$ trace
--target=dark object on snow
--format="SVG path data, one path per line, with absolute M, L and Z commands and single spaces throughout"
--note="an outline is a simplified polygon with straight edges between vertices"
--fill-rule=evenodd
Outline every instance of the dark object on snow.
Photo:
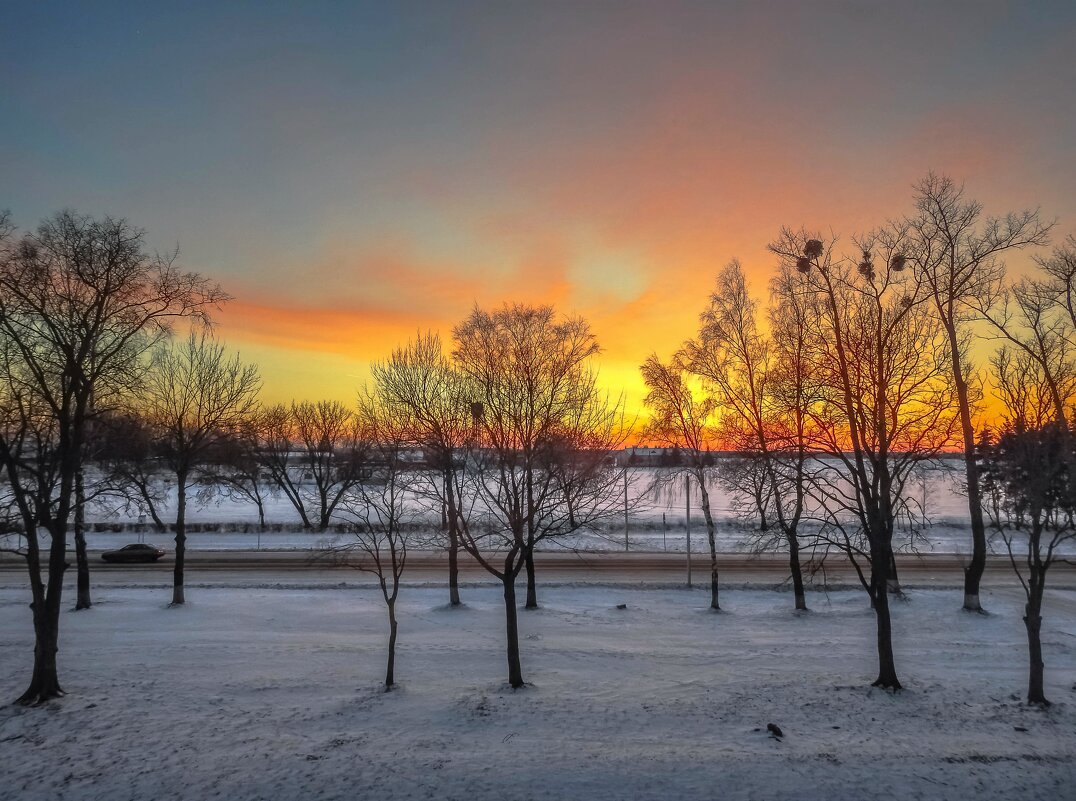
M 783 738 L 783 732 L 780 727 L 773 723 L 769 723 L 766 728 L 774 737 L 778 739 Z
M 1013 726 L 1014 730 L 1018 732 L 1028 732 L 1028 729 L 1024 727 L 1018 726 Z
M 116 563 L 130 563 L 155 562 L 167 552 L 148 544 L 131 544 L 119 549 L 102 553 L 101 557 L 105 562 Z
M 623 604 L 617 604 L 616 607 L 619 610 L 626 610 L 627 608 L 627 604 L 621 603 Z

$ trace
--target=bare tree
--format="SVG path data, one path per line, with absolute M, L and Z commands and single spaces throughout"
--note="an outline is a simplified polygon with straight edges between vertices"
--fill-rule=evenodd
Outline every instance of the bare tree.
M 415 535 L 420 511 L 412 501 L 417 478 L 416 471 L 403 463 L 402 457 L 412 444 L 413 421 L 399 413 L 400 407 L 385 398 L 377 388 L 360 393 L 358 418 L 369 470 L 342 502 L 342 512 L 354 525 L 353 541 L 334 548 L 335 553 L 344 555 L 359 554 L 357 559 L 349 559 L 347 563 L 376 576 L 388 612 L 389 632 L 385 686 L 387 692 L 395 686 L 395 661 L 398 626 L 396 604 L 409 548 Z
M 807 410 L 811 402 L 807 380 L 809 368 L 803 323 L 806 311 L 795 292 L 789 292 L 787 268 L 775 282 L 775 305 L 770 326 L 779 338 L 774 341 L 757 331 L 757 304 L 750 296 L 743 271 L 736 260 L 720 272 L 708 306 L 702 315 L 699 336 L 685 345 L 690 369 L 715 392 L 722 414 L 722 428 L 728 440 L 750 457 L 755 471 L 743 473 L 746 480 L 755 479 L 750 487 L 763 520 L 766 506 L 771 507 L 788 553 L 796 609 L 807 609 L 800 558 L 799 525 L 805 510 L 804 472 L 807 455 Z
M 197 274 L 178 271 L 172 258 L 151 257 L 145 253 L 143 233 L 123 220 L 94 219 L 62 211 L 16 243 L 6 214 L 0 220 L 0 336 L 5 342 L 5 383 L 13 391 L 11 431 L 24 430 L 28 410 L 51 416 L 49 437 L 36 439 L 41 451 L 32 460 L 25 457 L 26 439 L 20 435 L 3 447 L 6 469 L 22 510 L 36 522 L 33 534 L 27 529 L 27 556 L 35 631 L 35 665 L 29 686 L 19 700 L 25 703 L 44 701 L 62 694 L 56 667 L 59 620 L 68 533 L 74 511 L 76 478 L 82 464 L 87 422 L 93 414 L 109 407 L 136 381 L 141 355 L 169 332 L 171 321 L 185 316 L 208 322 L 208 310 L 228 299 L 218 287 Z M 37 525 L 49 532 L 48 578 L 43 583 Z M 88 572 L 82 583 L 88 601 Z M 51 485 L 49 495 L 40 489 Z
M 423 448 L 427 460 L 437 473 L 421 484 L 443 513 L 442 517 L 446 538 L 448 562 L 450 606 L 461 604 L 458 583 L 458 563 L 460 544 L 460 521 L 463 515 L 461 485 L 467 466 L 467 454 L 477 430 L 471 395 L 465 378 L 443 351 L 440 337 L 434 333 L 426 333 L 396 349 L 386 360 L 372 364 L 371 372 L 383 403 L 393 410 L 393 415 L 411 420 L 413 443 Z
M 58 619 L 54 624 L 50 619 L 48 603 L 62 591 L 62 573 L 65 563 L 57 570 L 51 553 L 49 560 L 49 582 L 47 586 L 41 580 L 42 566 L 39 521 L 55 508 L 60 485 L 62 458 L 60 427 L 51 409 L 34 390 L 31 376 L 27 376 L 17 348 L 5 337 L 0 343 L 3 370 L 0 374 L 0 450 L 7 487 L 11 489 L 3 504 L 3 550 L 22 556 L 26 560 L 31 582 L 33 620 L 35 628 L 35 662 L 31 685 L 17 703 L 40 702 L 64 694 L 57 681 L 55 656 Z
M 771 538 L 771 508 L 773 501 L 770 488 L 770 480 L 764 461 L 758 453 L 753 450 L 753 437 L 747 432 L 722 424 L 720 438 L 734 453 L 715 461 L 715 470 L 720 484 L 729 497 L 730 507 L 736 516 L 745 521 L 757 521 L 757 542 L 766 544 Z
M 291 410 L 296 432 L 305 457 L 304 468 L 313 479 L 316 508 L 319 528 L 324 531 L 329 527 L 334 510 L 360 478 L 363 460 L 356 417 L 353 411 L 339 401 L 293 402 Z
M 1004 410 L 1003 420 L 1011 429 L 1023 431 L 1041 428 L 1056 419 L 1056 406 L 1053 391 L 1042 377 L 1041 363 L 1024 350 L 1009 346 L 1003 346 L 989 359 L 995 378 L 996 392 Z M 1066 396 L 1065 405 L 1071 405 L 1071 396 Z
M 259 454 L 272 479 L 296 509 L 305 528 L 313 528 L 316 520 L 318 530 L 324 531 L 330 526 L 335 510 L 361 477 L 363 455 L 361 450 L 355 413 L 342 402 L 323 400 L 315 402 L 306 401 L 270 407 L 259 416 Z
M 987 307 L 998 292 L 1004 270 L 1001 259 L 1006 252 L 1045 244 L 1051 225 L 1042 222 L 1037 211 L 1028 210 L 999 217 L 983 218 L 981 203 L 964 198 L 964 189 L 949 177 L 931 174 L 915 185 L 916 213 L 905 222 L 909 229 L 906 250 L 893 255 L 897 259 L 906 258 L 913 263 L 947 338 L 961 429 L 973 549 L 971 562 L 965 568 L 964 609 L 980 612 L 979 586 L 985 565 L 987 547 L 978 469 L 975 457 L 977 396 L 974 365 L 967 360 L 964 344 L 969 324 L 978 316 L 974 309 Z
M 225 498 L 253 503 L 257 511 L 259 530 L 264 532 L 266 527 L 265 506 L 270 497 L 273 485 L 266 473 L 259 453 L 258 422 L 261 414 L 258 409 L 254 409 L 240 420 L 233 431 L 222 437 L 212 452 L 212 482 L 207 488 L 207 498 L 216 492 Z
M 836 259 L 819 237 L 787 230 L 769 248 L 781 258 L 784 267 L 799 272 L 805 295 L 812 301 L 807 325 L 821 396 L 810 412 L 817 439 L 816 448 L 829 456 L 810 483 L 825 513 L 823 532 L 833 532 L 828 541 L 846 553 L 870 598 L 876 615 L 879 670 L 874 686 L 900 689 L 893 653 L 888 592 L 894 568 L 894 536 L 900 523 L 913 524 L 919 516 L 904 488 L 918 466 L 932 459 L 951 442 L 956 424 L 947 340 L 939 321 L 926 309 L 924 288 L 898 258 L 903 242 L 899 232 L 881 231 L 857 242 L 861 257 Z M 870 568 L 866 577 L 861 560 Z
M 1026 599 L 1024 619 L 1029 649 L 1028 703 L 1049 706 L 1044 691 L 1044 664 L 1041 639 L 1042 605 L 1048 571 L 1059 558 L 1058 550 L 1061 545 L 1076 538 L 1073 514 L 1076 510 L 1076 440 L 1064 423 L 1052 421 L 1037 429 L 1010 428 L 1002 433 L 996 443 L 985 442 L 980 451 L 986 491 L 997 496 L 992 522 L 1004 539 L 1011 564 L 1022 585 Z M 1018 558 L 1020 548 L 1025 552 Z
M 54 494 L 54 471 L 33 470 L 44 466 L 55 443 L 55 426 L 48 412 L 33 408 L 33 394 L 19 392 L 16 382 L 10 382 L 10 374 L 0 371 L 0 431 L 0 455 L 2 459 L 3 479 L 0 483 L 0 552 L 9 553 L 30 561 L 35 559 L 40 573 L 39 551 L 33 548 L 38 531 L 34 510 Z M 24 486 L 15 486 L 16 481 L 26 482 Z
M 992 325 L 998 339 L 1006 345 L 1011 357 L 1013 367 L 1033 371 L 1040 379 L 1033 383 L 1038 393 L 1049 398 L 1053 405 L 1053 419 L 1067 424 L 1070 420 L 1069 407 L 1076 390 L 1076 263 L 1076 238 L 1071 237 L 1049 257 L 1036 259 L 1040 269 L 1037 275 L 1024 277 L 978 308 L 979 313 Z
M 454 330 L 454 362 L 471 386 L 474 400 L 475 445 L 470 456 L 472 463 L 464 488 L 469 500 L 460 506 L 481 509 L 488 523 L 483 527 L 467 515 L 460 515 L 461 544 L 480 565 L 502 582 L 506 617 L 510 686 L 522 687 L 514 581 L 526 565 L 528 574 L 527 607 L 537 608 L 533 556 L 536 544 L 595 523 L 611 515 L 616 503 L 616 476 L 608 458 L 622 437 L 619 410 L 598 388 L 590 360 L 600 349 L 587 323 L 580 318 L 558 318 L 552 306 L 507 305 L 490 313 L 478 308 Z M 574 470 L 570 488 L 563 481 L 564 471 L 550 468 L 551 462 L 563 458 L 574 459 L 577 469 L 589 469 L 594 480 L 582 480 Z M 569 514 L 566 493 L 574 493 Z
M 98 429 L 100 441 L 95 455 L 104 470 L 102 495 L 110 500 L 113 507 L 127 515 L 136 513 L 141 517 L 149 515 L 158 534 L 167 531 L 168 525 L 159 514 L 169 503 L 164 483 L 162 455 L 153 426 L 140 409 L 129 409 L 100 417 Z
M 692 384 L 687 364 L 689 356 L 682 350 L 668 363 L 662 363 L 654 353 L 640 367 L 648 392 L 644 401 L 651 415 L 644 431 L 645 439 L 665 446 L 678 448 L 682 458 L 681 467 L 660 475 L 664 479 L 684 473 L 691 477 L 699 488 L 701 509 L 705 520 L 710 554 L 711 582 L 711 609 L 719 610 L 719 575 L 716 545 L 716 527 L 712 512 L 708 485 L 712 477 L 713 468 L 708 449 L 714 438 L 718 403 L 714 395 Z
M 304 529 L 313 529 L 303 487 L 305 469 L 305 455 L 302 451 L 289 408 L 282 403 L 259 409 L 254 416 L 255 433 L 257 438 L 255 452 L 261 466 L 268 474 L 273 484 L 288 500 L 299 515 Z
M 172 605 L 181 605 L 185 602 L 184 583 L 187 491 L 210 451 L 222 438 L 235 431 L 255 406 L 261 383 L 256 366 L 243 364 L 238 355 L 228 358 L 223 345 L 216 342 L 207 331 L 191 333 L 181 345 L 160 348 L 155 352 L 142 394 L 141 404 L 154 432 L 164 462 L 175 477 L 177 496 L 175 514 L 175 558 Z

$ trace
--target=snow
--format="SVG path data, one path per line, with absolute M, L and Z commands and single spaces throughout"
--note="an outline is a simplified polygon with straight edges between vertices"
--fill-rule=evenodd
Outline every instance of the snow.
M 280 493 L 266 501 L 267 532 L 257 531 L 257 507 L 238 498 L 217 496 L 203 501 L 192 491 L 188 508 L 188 549 L 195 551 L 234 550 L 310 550 L 351 541 L 347 535 L 302 530 L 297 512 Z M 637 468 L 630 472 L 628 550 L 638 552 L 685 552 L 686 546 L 684 481 L 674 480 L 656 494 L 648 492 L 656 474 L 654 468 Z M 946 467 L 925 470 L 921 479 L 913 482 L 911 494 L 925 508 L 930 524 L 915 545 L 916 551 L 967 555 L 971 550 L 970 524 L 959 472 L 946 460 Z M 168 549 L 174 535 L 155 531 L 145 517 L 103 501 L 91 507 L 88 517 L 92 529 L 115 527 L 116 531 L 92 530 L 86 535 L 90 550 L 110 550 L 141 540 Z M 717 526 L 716 543 L 719 553 L 741 553 L 755 550 L 758 534 L 753 523 L 738 519 L 735 499 L 716 484 L 710 491 Z M 604 523 L 602 532 L 587 531 L 540 544 L 540 550 L 574 549 L 590 551 L 622 551 L 625 545 L 622 517 Z M 706 552 L 706 534 L 696 492 L 691 506 L 692 551 Z M 175 487 L 166 490 L 170 503 L 163 504 L 162 518 L 168 523 L 175 500 Z M 1004 543 L 995 535 L 990 536 L 989 552 L 1005 554 Z M 1063 544 L 1062 553 L 1076 553 L 1076 540 Z M 431 534 L 439 527 L 439 516 L 429 522 Z M 349 522 L 341 512 L 333 520 L 339 523 Z M 898 537 L 898 547 L 907 547 L 906 538 Z
M 908 689 L 895 695 L 872 689 L 874 620 L 862 592 L 809 593 L 810 614 L 793 613 L 790 594 L 763 590 L 728 590 L 723 614 L 708 612 L 706 591 L 575 584 L 539 585 L 542 610 L 520 613 L 525 690 L 512 692 L 504 682 L 503 609 L 496 587 L 467 586 L 464 609 L 448 609 L 444 588 L 405 586 L 400 597 L 399 690 L 381 692 L 387 617 L 375 587 L 204 587 L 191 583 L 186 608 L 167 609 L 167 587 L 103 587 L 92 611 L 63 613 L 61 679 L 70 695 L 42 708 L 0 707 L 0 799 L 51 799 L 556 799 L 695 798 L 748 799 L 1063 799 L 1076 797 L 1076 591 L 1048 590 L 1043 637 L 1049 711 L 1023 705 L 1027 659 L 1018 592 L 1000 587 L 983 596 L 989 616 L 961 613 L 958 590 L 918 590 L 893 607 L 898 671 Z M 0 590 L 0 694 L 12 699 L 28 678 L 32 641 L 26 590 L 13 586 Z M 765 731 L 772 721 L 785 732 L 780 742 Z
M 253 525 L 246 530 L 230 530 L 236 527 L 221 523 L 217 529 L 188 531 L 186 545 L 188 551 L 256 550 L 273 551 L 316 551 L 353 542 L 355 536 L 333 532 L 305 531 L 296 526 L 274 531 L 258 532 Z M 627 551 L 642 553 L 685 553 L 687 543 L 683 527 L 662 532 L 659 525 L 646 527 L 634 522 L 629 530 Z M 174 534 L 136 525 L 121 531 L 93 531 L 86 534 L 89 550 L 96 551 L 116 549 L 133 542 L 146 542 L 168 550 L 173 550 Z M 924 530 L 925 537 L 916 541 L 916 552 L 969 555 L 972 545 L 970 527 L 937 523 Z M 539 543 L 537 551 L 576 550 L 591 552 L 617 552 L 625 550 L 624 532 L 613 527 L 598 535 L 591 533 L 578 534 Z M 715 541 L 719 553 L 748 553 L 753 551 L 754 529 L 737 521 L 718 519 Z M 691 546 L 692 553 L 708 553 L 705 527 L 701 521 L 693 521 Z M 1006 554 L 1003 540 L 989 532 L 988 553 Z M 1076 552 L 1076 540 L 1062 543 L 1059 552 L 1066 554 Z M 769 551 L 784 550 L 777 542 Z M 73 540 L 69 539 L 69 551 L 74 549 Z M 436 526 L 430 525 L 431 540 Z

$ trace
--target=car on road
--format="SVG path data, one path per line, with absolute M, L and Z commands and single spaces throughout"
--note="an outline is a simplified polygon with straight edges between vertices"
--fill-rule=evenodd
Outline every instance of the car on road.
M 100 555 L 103 561 L 113 563 L 132 563 L 155 562 L 168 552 L 149 544 L 130 544 L 119 549 L 105 552 Z

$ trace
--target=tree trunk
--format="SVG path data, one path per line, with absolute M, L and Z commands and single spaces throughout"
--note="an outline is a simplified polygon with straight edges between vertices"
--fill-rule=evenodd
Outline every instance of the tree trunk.
M 294 488 L 289 491 L 287 489 L 285 492 L 300 517 L 303 529 L 311 532 L 314 528 L 308 512 L 297 488 Z M 284 485 L 278 481 L 278 485 L 283 487 Z
M 986 562 L 986 538 L 983 514 L 979 469 L 975 459 L 975 432 L 972 420 L 968 388 L 963 372 L 964 367 L 960 361 L 960 345 L 955 326 L 951 319 L 946 326 L 950 345 L 953 372 L 955 380 L 964 451 L 965 474 L 971 526 L 973 551 L 971 561 L 964 571 L 964 596 L 963 609 L 971 611 L 982 611 L 979 597 L 980 585 Z
M 706 522 L 710 554 L 711 578 L 711 599 L 710 606 L 712 610 L 720 611 L 719 598 L 719 576 L 716 546 L 715 524 L 711 512 L 708 493 L 702 480 L 699 480 L 702 510 Z
M 449 569 L 449 578 L 450 606 L 460 606 L 461 602 L 458 583 L 458 572 L 459 538 L 454 524 L 450 524 L 449 535 L 449 551 L 448 555 Z
M 871 592 L 877 627 L 877 646 L 879 662 L 879 674 L 873 685 L 887 689 L 900 690 L 901 686 L 896 674 L 894 656 L 892 646 L 892 631 L 888 592 L 888 569 L 891 559 L 890 554 L 883 554 L 878 558 L 872 560 Z
M 886 585 L 889 593 L 896 596 L 903 595 L 899 579 L 895 558 L 895 554 L 891 553 L 889 560 L 889 568 Z
M 395 651 L 397 636 L 397 622 L 395 614 L 395 601 L 389 601 L 388 606 L 390 629 L 390 633 L 388 645 L 388 653 L 385 683 L 386 692 L 394 686 L 394 671 Z
M 1037 577 L 1033 575 L 1030 579 L 1029 597 L 1025 609 L 1024 621 L 1028 637 L 1029 653 L 1028 704 L 1050 705 L 1044 694 L 1044 665 L 1041 642 L 1041 607 L 1044 576 Z
M 514 577 L 511 571 L 506 571 L 504 578 L 502 579 L 504 595 L 506 620 L 508 670 L 510 686 L 517 689 L 524 686 L 521 670 Z
M 186 471 L 178 471 L 177 476 L 177 507 L 175 541 L 176 546 L 175 557 L 172 606 L 185 604 L 184 585 L 185 529 L 186 493 Z
M 15 702 L 24 705 L 41 703 L 63 696 L 64 692 L 58 681 L 57 660 L 60 608 L 63 585 L 63 574 L 67 565 L 65 557 L 66 546 L 65 537 L 51 533 L 53 538 L 49 556 L 48 579 L 47 589 L 41 583 L 39 552 L 33 551 L 27 556 L 32 589 L 33 601 L 31 605 L 35 633 L 34 664 L 31 681 L 25 692 Z
M 328 486 L 321 484 L 319 479 L 315 479 L 317 484 L 319 508 L 318 511 L 318 525 L 319 531 L 324 532 L 328 530 L 331 516 L 330 507 L 328 496 Z
M 971 611 L 983 612 L 980 600 L 980 584 L 986 563 L 986 537 L 978 466 L 975 461 L 971 431 L 965 438 L 965 452 L 966 482 L 969 504 L 973 549 L 972 558 L 964 572 L 964 594 L 963 609 Z
M 84 473 L 81 466 L 75 475 L 74 537 L 76 549 L 77 579 L 75 610 L 87 609 L 92 606 L 90 588 L 90 577 L 85 538 L 85 502 Z
M 446 471 L 443 477 L 444 491 L 446 499 L 446 503 L 448 538 L 448 555 L 450 606 L 459 606 L 461 602 L 458 584 L 458 559 L 460 544 L 459 539 L 457 511 L 455 501 L 453 479 L 450 472 Z
M 65 691 L 59 686 L 56 656 L 58 649 L 58 616 L 52 616 L 47 604 L 43 609 L 35 602 L 31 605 L 33 610 L 35 634 L 34 665 L 31 681 L 26 691 L 17 699 L 17 703 L 24 705 L 41 703 L 63 696 Z
M 527 578 L 527 586 L 526 609 L 538 609 L 538 604 L 536 594 L 535 569 L 534 564 L 533 549 L 528 549 L 525 559 L 526 572 Z
M 795 610 L 807 610 L 804 585 L 799 555 L 799 547 L 798 538 L 795 533 L 789 532 L 786 538 L 789 544 L 789 561 L 795 599 Z

